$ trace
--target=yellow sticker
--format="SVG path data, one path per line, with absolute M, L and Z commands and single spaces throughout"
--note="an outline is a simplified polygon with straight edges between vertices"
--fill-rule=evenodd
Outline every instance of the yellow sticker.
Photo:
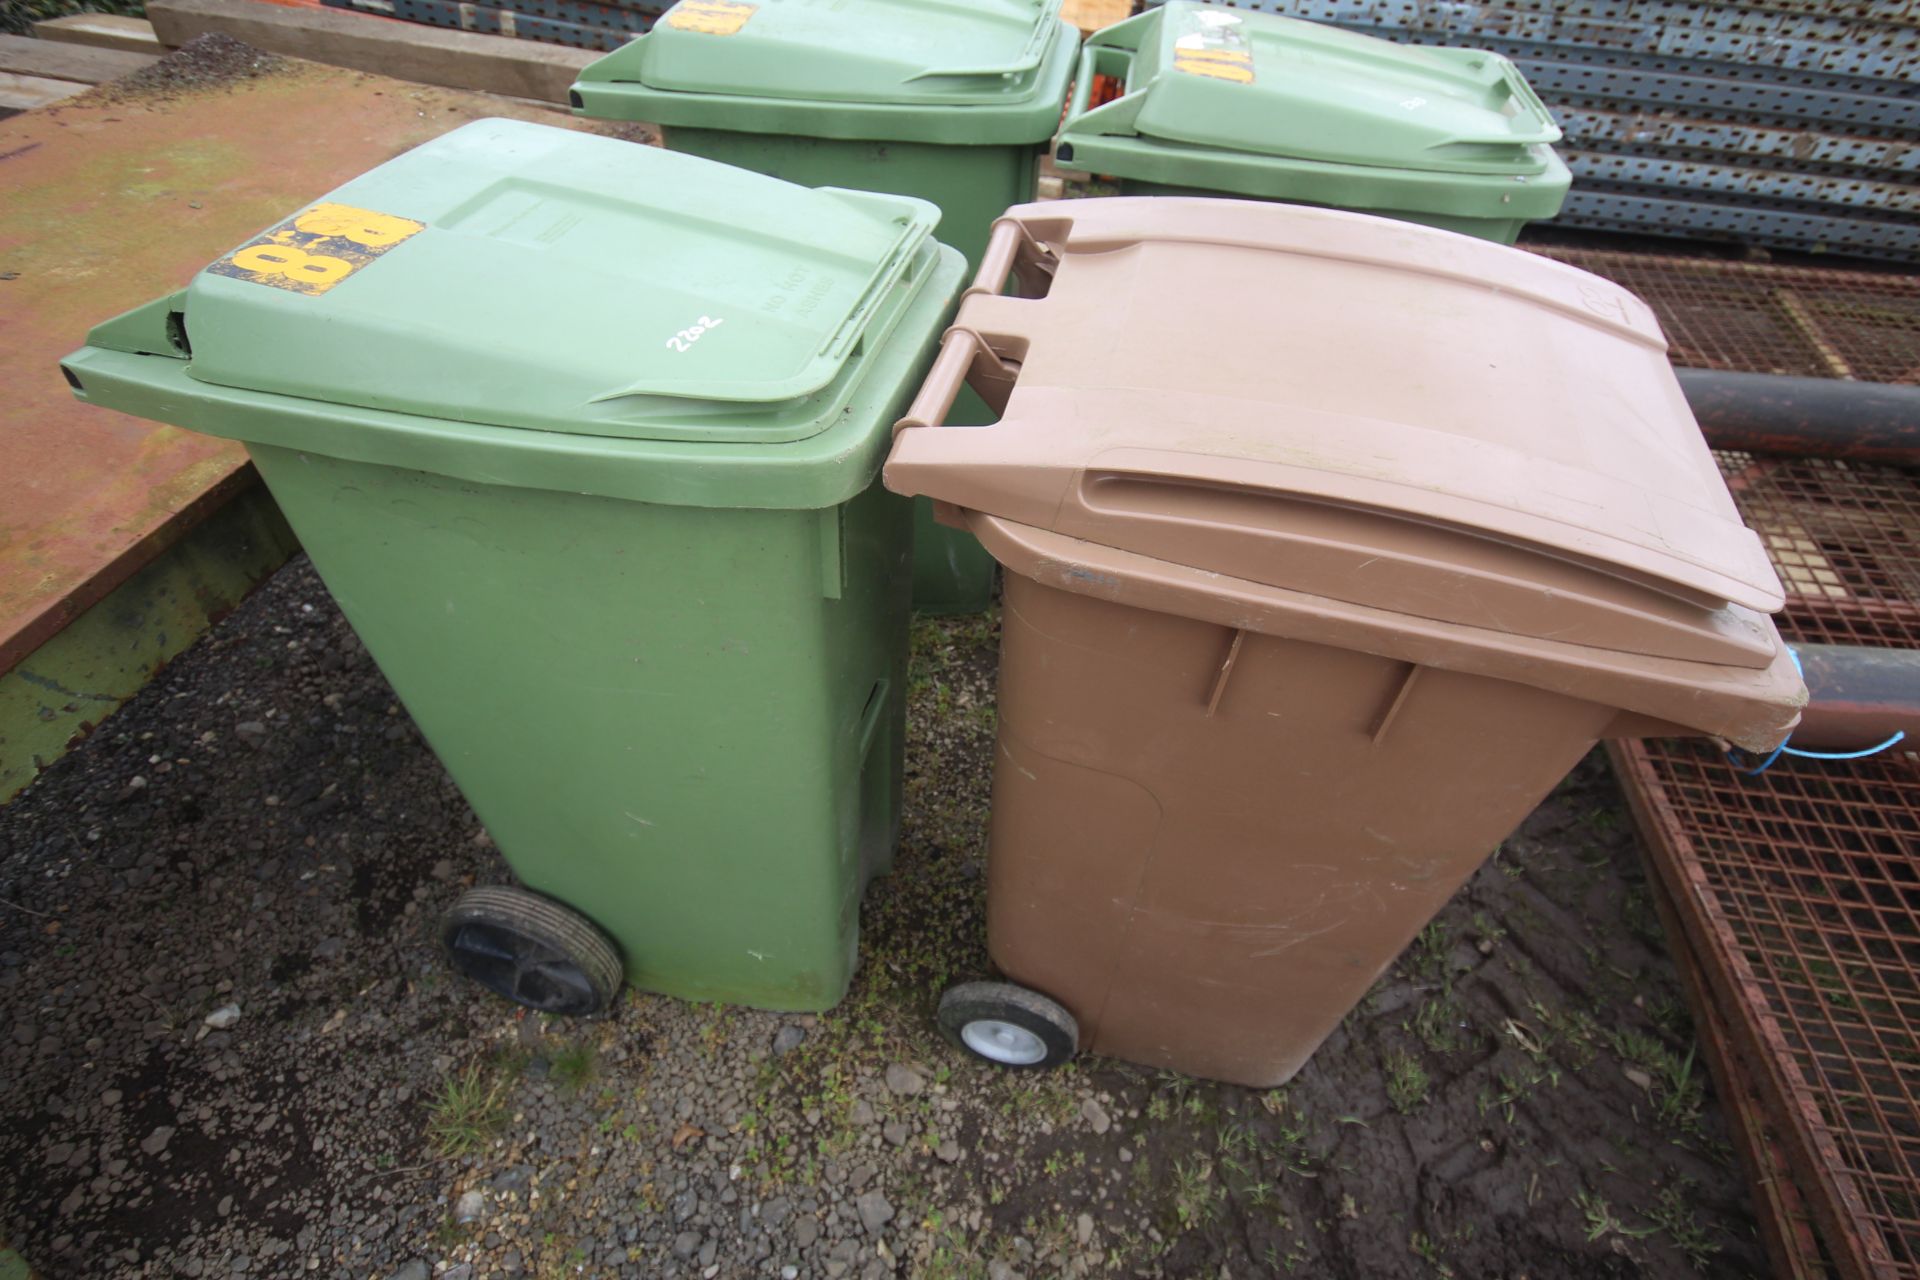
M 736 0 L 681 0 L 666 15 L 663 20 L 670 28 L 720 36 L 729 36 L 737 33 L 757 10 L 757 5 Z
M 325 202 L 268 231 L 207 268 L 212 273 L 309 295 L 320 295 L 421 230 L 426 224 L 397 216 Z
M 1205 48 L 1176 48 L 1173 67 L 1178 71 L 1244 84 L 1252 83 L 1254 79 L 1251 52 L 1243 49 Z

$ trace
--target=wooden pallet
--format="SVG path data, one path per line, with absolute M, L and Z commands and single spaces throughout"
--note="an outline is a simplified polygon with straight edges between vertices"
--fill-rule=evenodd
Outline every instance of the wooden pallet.
M 224 34 L 261 50 L 428 85 L 487 92 L 562 105 L 581 69 L 601 55 L 597 52 L 415 24 L 331 8 L 291 7 L 250 0 L 151 0 L 146 11 L 162 44 L 172 49 L 208 32 Z
M 91 86 L 136 71 L 158 59 L 157 40 L 153 52 L 144 54 L 118 49 L 18 36 L 0 36 L 0 109 L 12 111 L 27 110 L 64 100 Z

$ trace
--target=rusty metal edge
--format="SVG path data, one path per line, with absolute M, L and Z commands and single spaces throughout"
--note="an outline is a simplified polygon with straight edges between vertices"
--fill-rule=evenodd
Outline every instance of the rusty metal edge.
M 1819 1238 L 1809 1226 L 1807 1201 L 1778 1142 L 1769 1133 L 1767 1118 L 1748 1071 L 1735 1051 L 1723 1016 L 1711 1000 L 1697 958 L 1666 887 L 1641 840 L 1641 858 L 1650 875 L 1649 893 L 1669 944 L 1671 958 L 1694 1017 L 1700 1045 L 1723 1108 L 1728 1113 L 1735 1146 L 1760 1207 L 1759 1224 L 1762 1243 L 1776 1273 L 1787 1280 L 1819 1280 L 1827 1274 L 1826 1266 L 1808 1262 L 1820 1254 Z
M 69 624 L 199 527 L 210 515 L 243 492 L 263 483 L 251 463 L 241 462 L 225 476 L 207 487 L 153 530 L 128 546 L 86 579 L 52 601 L 11 634 L 0 638 L 0 674 L 10 671 L 63 630 Z
M 1695 857 L 1684 827 L 1668 805 L 1645 748 L 1632 741 L 1608 742 L 1607 750 L 1652 863 L 1681 920 L 1682 931 L 1715 997 L 1729 1007 L 1750 1010 L 1754 1016 L 1729 1019 L 1731 1039 L 1744 1062 L 1752 1064 L 1757 1094 L 1797 1166 L 1807 1171 L 1814 1191 L 1808 1198 L 1814 1221 L 1839 1270 L 1847 1280 L 1898 1280 L 1890 1253 L 1851 1178 L 1842 1173 L 1843 1162 L 1783 1032 L 1767 1009 L 1769 1001 L 1722 913 L 1716 893 Z

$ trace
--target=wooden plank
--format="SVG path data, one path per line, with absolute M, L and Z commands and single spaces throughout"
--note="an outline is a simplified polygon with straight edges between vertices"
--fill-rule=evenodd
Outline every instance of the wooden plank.
M 89 84 L 98 84 L 136 71 L 157 60 L 159 54 L 138 54 L 117 50 L 54 42 L 18 36 L 0 36 L 0 71 Z
M 597 52 L 542 44 L 489 35 L 429 27 L 333 9 L 285 8 L 252 0 L 153 0 L 146 10 L 162 43 L 173 48 L 209 31 L 223 33 L 262 50 L 430 85 L 484 91 L 550 102 L 563 102 L 579 71 L 600 56 Z
M 34 36 L 44 41 L 157 55 L 163 51 L 150 23 L 143 19 L 117 15 L 93 14 L 77 14 L 33 23 Z
M 52 104 L 84 91 L 89 86 L 79 83 L 0 71 L 0 109 L 15 110 L 27 110 Z

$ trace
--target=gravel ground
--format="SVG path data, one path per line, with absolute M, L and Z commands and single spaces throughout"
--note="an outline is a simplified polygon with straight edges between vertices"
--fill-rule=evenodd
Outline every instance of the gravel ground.
M 446 972 L 430 924 L 465 885 L 508 881 L 508 869 L 301 558 L 0 814 L 0 1232 L 46 1276 L 658 1277 L 1425 1276 L 1498 1277 L 1748 1275 L 1762 1272 L 1746 1193 L 1705 1083 L 1616 791 L 1598 756 L 1583 766 L 1474 879 L 1287 1089 L 1255 1093 L 1089 1059 L 1040 1077 L 997 1073 L 949 1051 L 931 1028 L 931 1003 L 948 981 L 985 972 L 981 877 L 993 715 L 992 619 L 917 623 L 907 827 L 896 873 L 868 892 L 860 974 L 846 1003 L 821 1017 L 782 1016 L 627 992 L 612 1017 L 577 1023 L 526 1016 Z

